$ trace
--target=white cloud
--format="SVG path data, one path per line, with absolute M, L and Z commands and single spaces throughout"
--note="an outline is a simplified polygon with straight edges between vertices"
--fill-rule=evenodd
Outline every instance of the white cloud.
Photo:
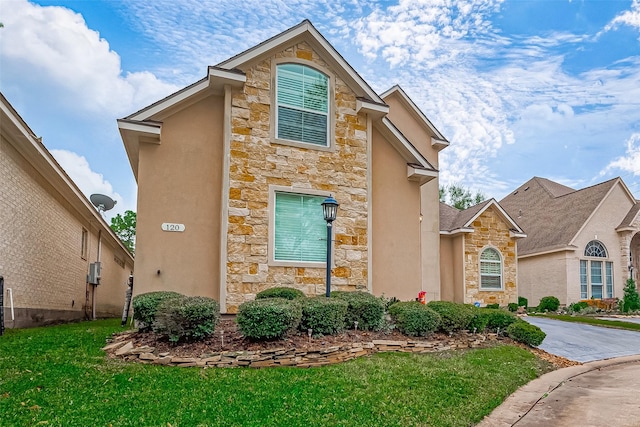
M 103 175 L 92 170 L 86 158 L 73 152 L 65 150 L 52 149 L 50 152 L 56 160 L 82 192 L 88 199 L 90 195 L 95 193 L 107 195 L 117 202 L 113 212 L 110 212 L 106 215 L 110 217 L 117 213 L 121 213 L 128 209 L 136 211 L 134 206 L 124 206 L 128 203 L 123 203 L 123 198 L 119 193 L 115 192 L 110 182 L 104 179 Z
M 627 148 L 624 156 L 619 157 L 610 162 L 600 174 L 600 176 L 604 176 L 614 170 L 618 170 L 623 172 L 632 174 L 635 176 L 640 176 L 640 133 L 633 133 L 626 142 Z
M 604 32 L 612 30 L 622 25 L 630 26 L 640 30 L 640 0 L 633 0 L 630 10 L 625 11 L 618 15 L 611 21 L 606 25 L 603 31 Z
M 149 72 L 122 74 L 120 56 L 110 49 L 109 43 L 100 37 L 99 33 L 88 28 L 82 16 L 66 8 L 54 6 L 41 7 L 22 0 L 14 0 L 3 7 L 2 21 L 4 25 L 0 39 L 0 60 L 3 65 L 3 73 L 7 76 L 19 76 L 42 91 L 44 99 L 54 99 L 62 105 L 75 110 L 122 115 L 154 101 L 178 89 L 178 87 L 162 82 Z

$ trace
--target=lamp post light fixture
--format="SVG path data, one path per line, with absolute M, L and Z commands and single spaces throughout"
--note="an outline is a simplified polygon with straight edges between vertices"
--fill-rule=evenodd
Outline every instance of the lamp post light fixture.
M 336 217 L 339 204 L 331 195 L 322 202 L 324 218 L 327 223 L 327 249 L 326 272 L 326 297 L 330 298 L 331 280 L 331 259 L 332 237 L 332 224 Z

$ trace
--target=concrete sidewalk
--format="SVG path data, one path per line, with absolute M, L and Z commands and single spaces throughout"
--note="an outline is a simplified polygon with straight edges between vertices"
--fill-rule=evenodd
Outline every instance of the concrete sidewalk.
M 512 426 L 523 427 L 544 426 L 581 427 L 598 426 L 635 427 L 640 426 L 640 401 L 637 397 L 640 393 L 640 354 L 612 359 L 601 360 L 561 369 L 546 374 L 522 387 L 509 397 L 477 426 L 480 427 L 501 427 Z

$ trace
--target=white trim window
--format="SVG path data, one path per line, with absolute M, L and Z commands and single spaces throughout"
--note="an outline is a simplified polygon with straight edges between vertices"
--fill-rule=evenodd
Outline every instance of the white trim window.
M 605 260 L 609 257 L 606 248 L 602 243 L 596 240 L 592 240 L 586 245 L 584 253 L 585 259 L 580 259 L 580 289 L 581 299 L 592 299 L 613 298 L 613 263 Z
M 321 72 L 307 66 L 295 63 L 285 63 L 277 65 L 276 94 L 277 111 L 276 120 L 276 138 L 328 147 L 329 143 L 329 78 Z
M 502 258 L 498 250 L 490 247 L 485 249 L 481 252 L 480 259 L 480 288 L 488 290 L 502 290 Z
M 327 228 L 323 216 L 322 203 L 325 197 L 320 196 L 276 191 L 274 195 L 275 206 L 274 211 L 274 229 L 273 258 L 274 262 L 297 263 L 326 263 L 326 240 Z

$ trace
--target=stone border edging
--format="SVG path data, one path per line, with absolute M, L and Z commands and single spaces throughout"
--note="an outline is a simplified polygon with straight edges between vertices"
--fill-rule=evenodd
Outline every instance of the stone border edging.
M 203 355 L 199 357 L 181 357 L 172 355 L 168 352 L 156 353 L 155 348 L 147 346 L 135 347 L 132 340 L 127 340 L 131 334 L 125 334 L 115 337 L 116 341 L 107 345 L 101 349 L 114 356 L 129 361 L 159 365 L 186 367 L 247 367 L 258 368 L 283 366 L 312 367 L 329 365 L 339 363 L 380 352 L 403 352 L 420 354 L 467 348 L 477 348 L 485 346 L 490 342 L 498 341 L 499 337 L 495 334 L 477 334 L 465 333 L 462 338 L 450 339 L 443 341 L 429 341 L 409 340 L 405 341 L 379 340 L 305 349 L 283 348 L 255 351 L 225 351 Z

